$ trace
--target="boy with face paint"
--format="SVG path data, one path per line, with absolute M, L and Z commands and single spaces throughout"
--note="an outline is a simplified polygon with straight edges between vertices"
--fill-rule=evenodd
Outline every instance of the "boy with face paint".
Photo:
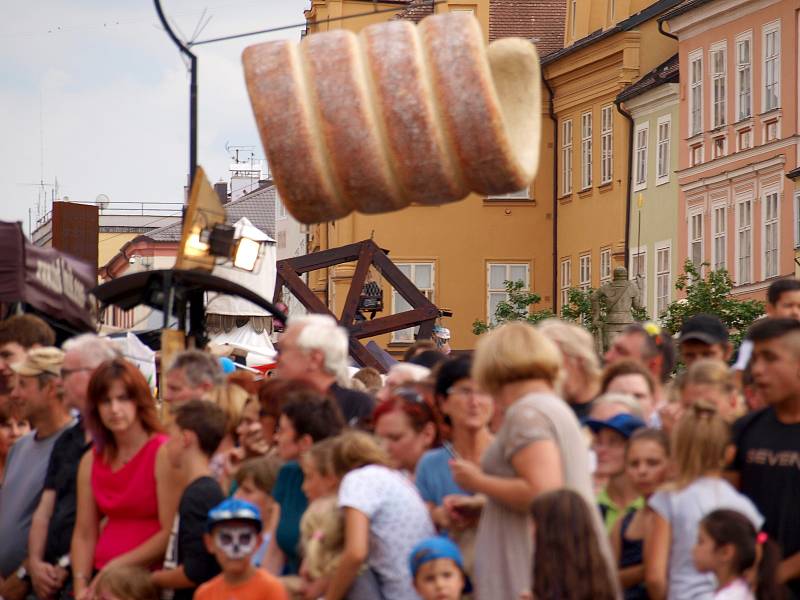
M 288 595 L 279 580 L 251 564 L 251 558 L 261 544 L 261 536 L 262 524 L 258 508 L 247 502 L 233 498 L 224 501 L 209 511 L 207 531 L 204 537 L 207 550 L 215 556 L 222 570 L 221 574 L 199 587 L 194 596 L 195 600 L 288 600 Z

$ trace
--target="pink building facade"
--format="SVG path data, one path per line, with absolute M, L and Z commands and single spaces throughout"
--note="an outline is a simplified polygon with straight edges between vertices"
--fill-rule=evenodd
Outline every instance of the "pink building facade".
M 794 273 L 799 217 L 793 182 L 785 176 L 798 166 L 798 27 L 800 0 L 689 0 L 663 18 L 668 30 L 679 39 L 680 82 L 679 209 L 677 245 L 680 266 L 689 257 L 695 264 L 708 263 L 714 268 L 726 268 L 735 282 L 734 295 L 762 299 L 771 280 Z

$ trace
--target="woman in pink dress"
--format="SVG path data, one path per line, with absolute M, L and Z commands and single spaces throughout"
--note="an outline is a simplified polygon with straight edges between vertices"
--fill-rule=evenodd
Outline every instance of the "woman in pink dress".
M 92 600 L 94 595 L 92 583 L 94 573 L 113 565 L 135 565 L 150 567 L 162 562 L 180 493 L 170 469 L 163 445 L 167 438 L 162 432 L 155 405 L 146 380 L 136 367 L 121 358 L 99 365 L 89 381 L 87 425 L 93 436 L 94 446 L 81 460 L 77 483 L 77 517 L 71 545 L 71 557 L 74 589 L 77 600 Z

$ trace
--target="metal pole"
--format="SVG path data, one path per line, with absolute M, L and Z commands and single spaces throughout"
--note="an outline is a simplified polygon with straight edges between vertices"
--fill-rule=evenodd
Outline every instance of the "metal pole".
M 155 8 L 162 25 L 170 38 L 180 51 L 188 57 L 190 62 L 190 103 L 189 134 L 190 138 L 189 143 L 189 188 L 193 183 L 197 165 L 197 58 L 185 44 L 181 41 L 170 27 L 162 9 L 160 0 L 154 0 Z

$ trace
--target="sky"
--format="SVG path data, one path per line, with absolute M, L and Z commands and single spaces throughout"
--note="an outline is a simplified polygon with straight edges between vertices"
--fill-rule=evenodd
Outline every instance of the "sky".
M 8 4 L 0 22 L 0 221 L 22 221 L 27 233 L 29 214 L 46 209 L 43 198 L 51 199 L 51 188 L 38 185 L 58 183 L 58 197 L 77 202 L 92 202 L 102 193 L 112 202 L 181 203 L 188 170 L 189 73 L 178 50 L 161 27 L 152 0 L 39 0 Z M 225 146 L 252 146 L 257 159 L 264 156 L 247 96 L 240 59 L 244 47 L 271 39 L 299 39 L 302 27 L 284 31 L 194 47 L 198 60 L 198 164 L 203 167 L 212 183 L 227 178 L 232 153 Z M 163 11 L 182 39 L 191 38 L 198 24 L 211 18 L 196 40 L 301 23 L 309 0 L 161 0 Z

